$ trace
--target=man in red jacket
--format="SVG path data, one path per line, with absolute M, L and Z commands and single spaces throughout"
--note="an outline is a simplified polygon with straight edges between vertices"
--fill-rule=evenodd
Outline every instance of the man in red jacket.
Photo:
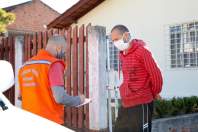
M 131 40 L 130 34 L 128 28 L 123 25 L 116 25 L 111 32 L 111 38 L 114 44 L 120 51 L 120 60 L 122 68 L 123 78 L 123 82 L 120 87 L 120 91 L 122 106 L 119 110 L 118 117 L 115 128 L 115 132 L 151 132 L 153 107 L 153 100 L 159 98 L 159 94 L 161 91 L 163 82 L 161 72 L 153 58 L 151 52 L 145 47 L 145 43 L 141 40 L 135 39 Z

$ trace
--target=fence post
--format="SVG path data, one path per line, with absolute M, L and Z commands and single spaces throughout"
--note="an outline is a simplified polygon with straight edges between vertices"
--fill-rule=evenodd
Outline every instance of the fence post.
M 99 131 L 106 130 L 107 128 L 107 92 L 106 88 L 107 84 L 107 71 L 106 64 L 107 60 L 106 37 L 106 31 L 105 27 L 97 26 L 90 26 L 88 29 L 88 68 L 89 74 L 88 72 L 89 78 L 88 77 L 89 84 L 89 96 L 92 100 L 92 101 L 89 106 L 89 129 L 95 131 Z
M 24 40 L 24 36 L 16 36 L 15 39 L 16 40 L 12 43 L 15 43 L 12 45 L 15 45 L 15 83 L 16 81 L 15 88 L 15 105 L 19 107 L 21 106 L 21 101 L 19 101 L 17 97 L 18 97 L 19 92 L 18 77 L 18 72 L 20 67 L 22 66 L 23 62 L 23 57 L 24 53 L 23 50 Z

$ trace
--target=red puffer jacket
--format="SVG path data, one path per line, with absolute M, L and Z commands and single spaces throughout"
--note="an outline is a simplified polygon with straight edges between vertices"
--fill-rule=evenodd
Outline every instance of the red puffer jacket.
M 120 87 L 120 91 L 122 102 L 123 107 L 130 107 L 138 105 L 152 102 L 156 96 L 158 94 L 161 92 L 163 80 L 162 81 L 162 76 L 159 68 L 158 67 L 151 54 L 145 47 L 145 45 L 143 41 L 135 39 L 131 41 L 132 46 L 126 53 L 120 52 L 120 59 L 122 67 L 123 77 L 123 82 L 121 86 Z

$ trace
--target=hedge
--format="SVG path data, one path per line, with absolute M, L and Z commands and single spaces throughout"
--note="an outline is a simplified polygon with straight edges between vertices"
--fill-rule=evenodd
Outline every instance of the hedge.
M 167 100 L 158 100 L 154 102 L 154 113 L 153 117 L 154 119 L 161 118 L 169 117 L 174 116 L 186 114 L 194 113 L 198 112 L 198 97 L 194 96 L 190 97 L 176 98 L 174 98 Z

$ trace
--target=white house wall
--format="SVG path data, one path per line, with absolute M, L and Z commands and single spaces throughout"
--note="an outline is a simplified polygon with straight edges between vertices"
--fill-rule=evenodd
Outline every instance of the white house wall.
M 107 33 L 109 33 L 112 27 L 117 24 L 123 24 L 127 26 L 130 30 L 133 38 L 137 38 L 142 39 L 147 43 L 147 45 L 152 52 L 154 57 L 156 60 L 162 71 L 164 79 L 164 84 L 163 89 L 162 96 L 167 98 L 175 96 L 185 96 L 198 95 L 198 69 L 170 69 L 168 59 L 168 47 L 169 45 L 167 39 L 168 36 L 167 31 L 167 27 L 170 25 L 179 23 L 190 22 L 198 19 L 198 0 L 107 0 L 78 20 L 77 25 L 88 24 L 105 26 L 107 29 Z M 73 26 L 77 24 L 73 24 Z

